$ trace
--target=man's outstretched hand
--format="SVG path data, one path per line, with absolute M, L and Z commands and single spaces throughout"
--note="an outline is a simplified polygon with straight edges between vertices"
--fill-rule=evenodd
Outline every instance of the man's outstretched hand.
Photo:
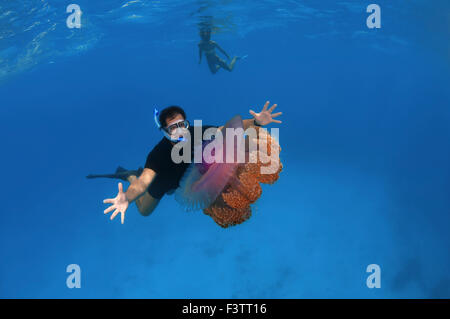
M 111 215 L 110 219 L 113 220 L 119 212 L 121 215 L 121 222 L 123 225 L 125 217 L 125 213 L 129 205 L 129 203 L 124 192 L 123 193 L 123 188 L 122 183 L 118 183 L 118 193 L 116 197 L 114 198 L 106 199 L 102 202 L 104 203 L 108 203 L 112 204 L 111 206 L 104 210 L 104 214 L 108 214 L 110 212 L 114 210 L 113 214 Z
M 278 120 L 274 120 L 274 118 L 279 116 L 282 115 L 282 112 L 274 113 L 272 114 L 273 110 L 277 107 L 277 104 L 273 104 L 268 110 L 268 106 L 271 104 L 269 103 L 271 102 L 267 101 L 264 106 L 261 112 L 257 113 L 252 110 L 249 111 L 250 113 L 254 118 L 257 123 L 258 124 L 262 126 L 267 125 L 273 122 L 274 123 L 282 123 L 282 122 Z

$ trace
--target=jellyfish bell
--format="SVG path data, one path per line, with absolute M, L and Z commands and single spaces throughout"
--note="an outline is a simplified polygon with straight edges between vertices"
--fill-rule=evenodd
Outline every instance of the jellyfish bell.
M 202 163 L 191 163 L 180 181 L 180 185 L 175 194 L 176 200 L 185 207 L 188 211 L 204 209 L 211 205 L 221 193 L 234 175 L 239 163 L 223 161 L 229 151 L 236 152 L 243 142 L 238 140 L 232 147 L 227 147 L 227 140 L 228 128 L 233 129 L 243 129 L 243 122 L 241 117 L 237 115 L 227 122 L 222 131 L 223 139 L 216 138 L 211 141 L 205 141 L 201 147 L 205 148 L 208 146 L 213 146 L 214 155 L 203 152 Z M 222 158 L 216 156 L 217 153 L 222 154 Z

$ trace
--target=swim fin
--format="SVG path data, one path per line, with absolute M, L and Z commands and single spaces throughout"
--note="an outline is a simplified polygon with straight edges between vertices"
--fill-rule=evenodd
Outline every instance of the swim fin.
M 139 176 L 140 176 L 143 170 L 142 166 L 137 170 L 128 170 L 120 166 L 119 166 L 114 174 L 90 174 L 85 177 L 89 179 L 100 178 L 105 178 L 120 179 L 127 182 L 127 178 L 132 175 Z

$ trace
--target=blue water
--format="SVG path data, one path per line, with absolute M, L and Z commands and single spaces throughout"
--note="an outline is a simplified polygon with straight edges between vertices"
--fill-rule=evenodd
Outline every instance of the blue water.
M 382 29 L 367 29 L 366 1 L 296 1 L 292 0 L 216 1 L 77 1 L 83 12 L 81 29 L 66 28 L 66 1 L 0 1 L 0 117 L 1 147 L 0 298 L 450 298 L 450 109 L 450 6 L 448 1 L 380 1 Z M 190 119 L 201 119 L 207 124 L 220 125 L 237 113 L 247 117 L 249 109 L 260 110 L 267 99 L 279 105 L 283 122 L 279 127 L 284 169 L 277 184 L 265 186 L 251 218 L 243 224 L 223 230 L 201 212 L 185 213 L 170 195 L 165 197 L 151 217 L 141 217 L 134 204 L 127 211 L 125 225 L 104 215 L 102 199 L 116 196 L 118 182 L 111 180 L 86 180 L 87 173 L 112 173 L 119 164 L 131 169 L 144 165 L 147 154 L 161 137 L 152 120 L 153 107 L 177 104 L 185 108 Z M 218 32 L 212 36 L 230 55 L 249 54 L 247 59 L 237 62 L 235 70 L 211 75 L 204 61 L 198 66 L 198 24 L 206 16 L 211 16 Z M 66 266 L 77 263 L 81 268 L 81 289 L 66 287 Z M 367 265 L 378 264 L 381 269 L 381 288 L 366 287 Z

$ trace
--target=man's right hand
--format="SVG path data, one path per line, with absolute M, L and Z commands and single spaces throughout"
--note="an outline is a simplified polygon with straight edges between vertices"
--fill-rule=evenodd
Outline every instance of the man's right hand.
M 129 202 L 124 192 L 123 191 L 123 187 L 122 183 L 118 183 L 118 193 L 116 197 L 114 198 L 106 199 L 102 202 L 104 203 L 108 203 L 112 204 L 111 206 L 104 210 L 104 214 L 108 214 L 110 212 L 114 210 L 114 211 L 110 218 L 112 220 L 116 217 L 118 213 L 121 213 L 121 223 L 124 224 L 125 214 L 126 211 L 129 205 Z

